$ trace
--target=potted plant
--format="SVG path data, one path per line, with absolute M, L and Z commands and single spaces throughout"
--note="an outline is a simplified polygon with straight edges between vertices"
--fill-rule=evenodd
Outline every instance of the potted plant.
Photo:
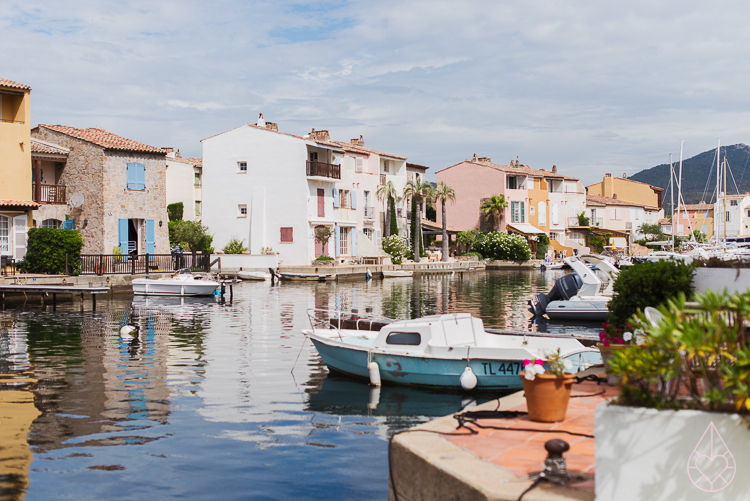
M 569 361 L 563 359 L 559 349 L 544 359 L 524 360 L 523 365 L 523 371 L 520 376 L 522 380 L 529 416 L 532 421 L 545 422 L 559 422 L 564 420 L 566 413 L 572 385 L 575 380 L 575 375 L 565 372 L 573 367 Z
M 603 404 L 597 408 L 595 420 L 596 450 L 596 495 L 598 499 L 643 499 L 646 492 L 649 500 L 674 499 L 708 499 L 706 493 L 718 493 L 716 499 L 750 499 L 750 477 L 734 474 L 750 462 L 750 433 L 746 420 L 750 407 L 750 337 L 747 320 L 750 315 L 750 292 L 743 294 L 715 293 L 709 291 L 694 296 L 691 304 L 682 293 L 656 309 L 658 314 L 639 312 L 631 318 L 632 328 L 644 331 L 641 345 L 632 344 L 612 354 L 608 373 L 621 379 L 621 394 L 609 405 Z

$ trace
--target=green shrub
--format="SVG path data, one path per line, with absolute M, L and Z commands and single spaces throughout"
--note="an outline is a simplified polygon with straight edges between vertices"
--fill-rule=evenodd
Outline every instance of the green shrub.
M 222 249 L 225 254 L 240 254 L 247 251 L 247 249 L 244 245 L 244 239 L 241 241 L 236 237 L 233 236 L 230 240 L 228 244 Z
M 523 236 L 516 234 L 512 234 L 497 232 L 479 233 L 471 250 L 479 253 L 486 258 L 496 260 L 526 261 L 531 259 L 531 250 L 529 244 Z
M 321 255 L 314 260 L 317 261 L 334 261 L 334 258 L 330 256 Z
M 538 242 L 536 256 L 537 259 L 544 259 L 549 247 L 550 242 L 549 238 L 546 234 L 538 235 Z
M 478 252 L 472 251 L 474 252 L 468 252 L 460 255 L 463 256 L 477 256 L 479 260 L 482 260 L 483 258 L 482 254 L 481 254 Z
M 167 208 L 169 220 L 170 222 L 175 221 L 180 221 L 183 219 L 184 207 L 182 202 L 173 203 L 168 205 Z
M 66 253 L 68 256 L 68 270 L 71 275 L 79 275 L 81 268 L 80 252 L 83 246 L 83 241 L 79 231 L 69 230 L 42 228 L 29 228 L 28 233 L 28 240 L 26 253 L 24 259 L 18 263 L 18 269 L 24 273 L 65 274 Z
M 620 272 L 614 282 L 614 297 L 609 303 L 608 322 L 623 329 L 632 315 L 648 306 L 657 307 L 682 293 L 689 297 L 692 291 L 691 282 L 695 266 L 672 260 L 661 260 L 654 262 L 647 262 L 628 267 L 624 267 Z
M 605 245 L 608 245 L 610 234 L 603 235 L 605 236 L 599 235 L 591 235 L 588 240 L 588 246 L 597 253 L 601 253 L 603 250 Z
M 174 231 L 174 237 L 177 242 L 187 244 L 191 252 L 213 253 L 214 250 L 212 246 L 213 236 L 207 232 L 210 230 L 199 222 L 189 221 L 180 221 L 176 223 Z

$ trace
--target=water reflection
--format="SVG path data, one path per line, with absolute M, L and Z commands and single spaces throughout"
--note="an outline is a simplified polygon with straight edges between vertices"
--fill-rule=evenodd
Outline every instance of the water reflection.
M 552 275 L 535 272 L 482 272 L 406 279 L 289 284 L 247 283 L 234 288 L 234 301 L 222 304 L 210 298 L 117 298 L 99 302 L 97 312 L 59 303 L 56 313 L 34 309 L 5 310 L 0 317 L 0 434 L 0 484 L 11 499 L 87 498 L 214 497 L 217 491 L 230 498 L 247 498 L 249 485 L 255 497 L 312 499 L 325 496 L 338 499 L 383 498 L 387 495 L 387 437 L 393 432 L 440 415 L 451 414 L 468 403 L 464 394 L 389 386 L 373 392 L 366 383 L 329 375 L 313 347 L 299 332 L 308 326 L 307 308 L 355 309 L 393 318 L 409 318 L 437 313 L 468 312 L 482 317 L 487 327 L 521 329 L 580 329 L 576 326 L 530 326 L 525 304 L 530 293 L 548 290 Z M 140 326 L 140 336 L 131 342 L 120 339 L 118 329 L 130 320 Z

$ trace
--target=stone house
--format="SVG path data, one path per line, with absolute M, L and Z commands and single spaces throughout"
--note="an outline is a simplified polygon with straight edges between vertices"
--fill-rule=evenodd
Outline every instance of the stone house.
M 99 128 L 81 129 L 67 126 L 40 124 L 30 132 L 37 145 L 68 152 L 66 162 L 57 162 L 52 173 L 45 174 L 43 159 L 33 162 L 34 178 L 46 183 L 54 182 L 56 194 L 64 186 L 65 203 L 44 203 L 36 217 L 38 226 L 50 219 L 54 219 L 69 227 L 80 231 L 84 241 L 83 254 L 111 254 L 116 246 L 124 253 L 169 253 L 169 247 L 166 202 L 166 167 L 164 150 L 121 137 Z

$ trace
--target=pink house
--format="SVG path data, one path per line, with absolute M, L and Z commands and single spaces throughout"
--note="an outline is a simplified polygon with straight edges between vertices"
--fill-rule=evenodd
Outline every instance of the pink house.
M 529 216 L 530 208 L 528 189 L 534 178 L 550 174 L 523 166 L 516 160 L 509 165 L 502 166 L 491 163 L 491 158 L 474 156 L 472 159 L 466 160 L 437 172 L 437 182 L 444 182 L 455 190 L 457 203 L 446 205 L 446 215 L 449 225 L 465 231 L 471 229 L 488 230 L 487 222 L 480 212 L 480 206 L 483 200 L 495 195 L 503 195 L 509 204 L 500 223 L 499 231 L 506 231 L 506 223 L 531 223 Z M 442 225 L 442 210 L 437 210 L 438 223 Z

